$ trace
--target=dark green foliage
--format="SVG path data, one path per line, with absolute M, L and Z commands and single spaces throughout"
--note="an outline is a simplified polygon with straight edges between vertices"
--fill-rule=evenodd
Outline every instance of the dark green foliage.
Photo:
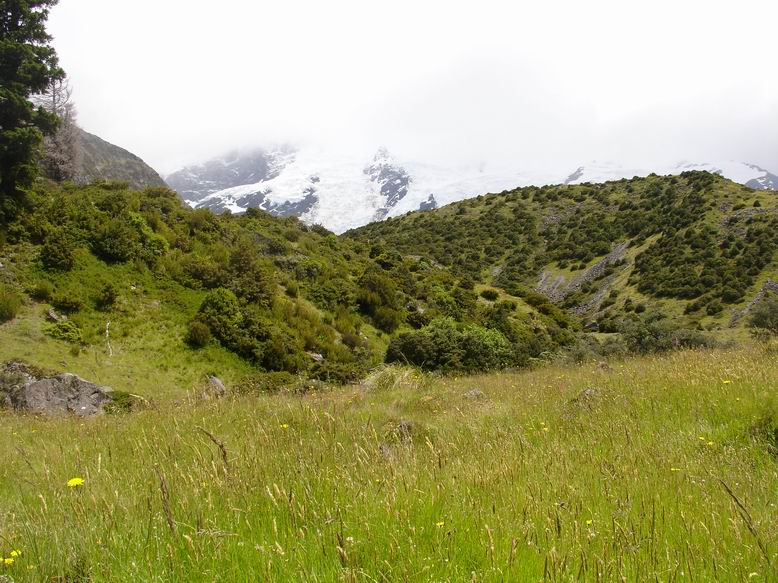
M 397 329 L 402 321 L 402 316 L 399 310 L 398 296 L 395 283 L 381 270 L 375 267 L 370 267 L 362 276 L 359 282 L 359 289 L 356 300 L 362 312 L 372 317 L 374 324 L 383 331 L 390 333 Z
M 53 306 L 66 313 L 74 313 L 79 311 L 84 308 L 85 304 L 84 298 L 75 292 L 64 291 L 62 292 L 55 293 L 51 300 Z
M 429 370 L 459 371 L 472 372 L 495 369 L 511 365 L 512 352 L 510 344 L 500 332 L 473 325 L 458 325 L 452 319 L 438 319 L 418 331 L 402 333 L 391 340 L 386 356 L 386 361 L 410 364 Z
M 96 254 L 105 260 L 111 262 L 125 262 L 135 257 L 140 243 L 140 239 L 137 232 L 125 220 L 117 219 L 113 219 L 102 228 L 95 238 L 94 243 L 94 250 Z
M 73 344 L 79 344 L 83 343 L 83 334 L 80 328 L 72 321 L 68 320 L 46 325 L 43 328 L 43 332 L 55 339 L 64 341 Z
M 50 300 L 54 293 L 54 286 L 49 280 L 38 280 L 29 290 L 29 294 L 32 299 L 42 302 L 46 302 Z
M 21 297 L 13 290 L 7 287 L 0 285 L 0 324 L 14 319 L 18 313 L 22 303 Z
M 699 332 L 680 328 L 670 321 L 657 314 L 653 314 L 649 317 L 625 321 L 621 329 L 623 339 L 629 351 L 639 353 L 661 352 L 684 348 L 704 348 L 714 346 L 715 342 L 710 338 Z
M 33 94 L 42 92 L 54 81 L 65 76 L 59 67 L 56 54 L 50 43 L 51 37 L 46 33 L 45 26 L 50 7 L 56 4 L 56 0 L 5 0 L 0 8 L 0 105 L 0 201 L 0 224 L 16 213 L 16 203 L 20 197 L 22 189 L 29 187 L 37 172 L 36 155 L 42 139 L 42 132 L 52 132 L 56 126 L 56 117 L 32 105 L 28 99 Z
M 771 294 L 761 301 L 752 309 L 748 324 L 754 329 L 763 330 L 771 334 L 778 335 L 778 295 Z
M 188 345 L 194 348 L 201 348 L 207 345 L 212 339 L 212 334 L 209 327 L 201 321 L 195 320 L 188 324 L 185 340 Z
M 220 341 L 228 343 L 232 342 L 235 335 L 239 334 L 239 328 L 243 321 L 238 300 L 233 292 L 224 288 L 217 288 L 207 294 L 200 307 L 198 315 L 199 321 L 207 327 Z
M 270 372 L 250 376 L 240 380 L 235 386 L 233 390 L 239 394 L 264 393 L 276 393 L 286 389 L 293 389 L 299 383 L 299 379 L 293 375 L 287 372 Z
M 119 291 L 117 287 L 114 283 L 110 282 L 103 285 L 98 294 L 97 298 L 97 305 L 102 309 L 110 309 L 115 305 L 119 298 Z
M 492 289 L 485 289 L 481 291 L 480 296 L 485 299 L 491 301 L 496 301 L 499 296 L 499 291 Z
M 62 229 L 57 229 L 48 235 L 41 249 L 40 256 L 44 268 L 57 271 L 69 271 L 75 266 L 75 246 L 72 238 Z
M 137 397 L 129 392 L 113 390 L 110 394 L 112 400 L 105 406 L 105 412 L 109 414 L 117 414 L 130 413 L 138 407 L 142 401 Z
M 373 321 L 376 327 L 390 334 L 398 329 L 403 320 L 402 313 L 393 308 L 386 306 L 380 306 L 373 312 Z
M 353 363 L 346 363 L 330 362 L 325 360 L 317 363 L 313 366 L 309 373 L 310 377 L 316 379 L 330 383 L 343 385 L 353 383 L 357 381 L 364 376 L 365 371 L 361 369 Z

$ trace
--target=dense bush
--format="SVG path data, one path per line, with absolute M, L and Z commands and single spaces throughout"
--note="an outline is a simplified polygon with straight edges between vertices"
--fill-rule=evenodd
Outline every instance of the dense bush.
M 83 334 L 80 328 L 72 321 L 68 320 L 45 325 L 43 328 L 43 332 L 55 339 L 61 340 L 73 344 L 79 344 L 83 343 Z
M 679 328 L 676 324 L 656 314 L 642 319 L 629 320 L 623 324 L 622 335 L 624 342 L 630 352 L 643 353 L 660 352 L 685 348 L 705 348 L 714 346 L 715 342 L 709 337 L 697 331 Z
M 499 296 L 498 291 L 493 289 L 485 289 L 481 291 L 480 296 L 485 299 L 491 301 L 496 301 Z
M 771 294 L 752 309 L 749 321 L 750 327 L 757 330 L 761 330 L 774 335 L 778 335 L 778 296 Z
M 0 285 L 0 324 L 11 320 L 16 317 L 21 306 L 21 297 L 14 291 L 4 286 Z
M 193 320 L 188 326 L 185 340 L 188 345 L 194 348 L 201 348 L 207 345 L 212 339 L 212 334 L 209 327 L 201 321 Z
M 343 385 L 357 382 L 366 372 L 353 363 L 346 363 L 330 362 L 325 360 L 317 363 L 313 366 L 309 373 L 309 377 L 330 383 Z
M 98 307 L 102 309 L 109 309 L 115 305 L 119 298 L 119 290 L 115 283 L 109 282 L 101 287 L 96 298 Z
M 402 333 L 391 340 L 386 356 L 386 362 L 391 363 L 396 362 L 414 365 L 429 370 L 461 371 L 472 372 L 488 370 L 504 367 L 511 364 L 511 345 L 499 331 L 487 329 L 474 325 L 459 325 L 449 317 L 434 321 L 429 325 L 417 331 Z
M 28 291 L 31 298 L 37 301 L 43 302 L 48 301 L 51 299 L 54 293 L 54 286 L 50 281 L 43 279 L 34 283 Z
M 51 299 L 51 302 L 53 306 L 66 313 L 74 313 L 83 309 L 85 305 L 84 299 L 78 292 L 66 291 L 56 293 Z
M 62 229 L 57 229 L 49 234 L 41 248 L 40 257 L 43 267 L 49 270 L 69 271 L 75 266 L 75 246 L 72 238 Z

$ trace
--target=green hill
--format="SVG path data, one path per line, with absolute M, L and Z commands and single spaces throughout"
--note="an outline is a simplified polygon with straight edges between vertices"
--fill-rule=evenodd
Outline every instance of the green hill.
M 217 374 L 243 389 L 290 387 L 306 390 L 318 382 L 355 383 L 382 361 L 410 364 L 429 370 L 466 373 L 525 366 L 567 350 L 576 358 L 709 345 L 725 339 L 743 339 L 752 302 L 775 290 L 778 221 L 776 193 L 755 191 L 707 173 L 690 173 L 677 177 L 651 177 L 605 184 L 518 189 L 370 225 L 341 237 L 315 226 L 253 210 L 239 217 L 189 209 L 165 187 L 133 192 L 118 182 L 84 187 L 39 182 L 16 217 L 3 227 L 0 239 L 0 316 L 0 360 L 22 358 L 148 396 L 185 391 L 209 374 Z
M 161 390 L 184 390 L 207 372 L 252 386 L 317 381 L 354 382 L 383 360 L 391 338 L 421 328 L 434 332 L 438 354 L 425 368 L 474 371 L 520 364 L 574 341 L 575 323 L 550 304 L 545 314 L 515 297 L 490 302 L 478 296 L 471 281 L 453 277 L 447 270 L 420 259 L 405 258 L 388 249 L 338 237 L 320 227 L 307 227 L 295 218 L 280 219 L 254 209 L 239 217 L 189 209 L 169 189 L 128 190 L 119 183 L 81 187 L 41 182 L 28 196 L 26 209 L 4 228 L 0 253 L 0 303 L 19 304 L 0 326 L 0 360 L 23 358 L 40 365 L 64 368 L 118 388 L 153 396 Z
M 608 183 L 521 188 L 495 195 L 487 195 L 423 213 L 415 213 L 362 227 L 346 234 L 356 240 L 382 243 L 406 255 L 420 256 L 448 268 L 455 274 L 468 274 L 479 281 L 521 294 L 523 290 L 536 290 L 581 318 L 591 331 L 618 332 L 625 317 L 648 310 L 657 310 L 687 329 L 723 330 L 744 325 L 741 313 L 769 279 L 778 277 L 778 195 L 772 191 L 756 191 L 707 172 L 691 172 L 675 177 L 652 176 Z

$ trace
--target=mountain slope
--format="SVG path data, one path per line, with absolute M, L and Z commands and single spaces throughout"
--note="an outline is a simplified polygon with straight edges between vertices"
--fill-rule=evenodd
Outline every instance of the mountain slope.
M 195 371 L 211 370 L 231 377 L 261 375 L 250 383 L 282 383 L 290 386 L 317 380 L 352 383 L 385 359 L 387 348 L 395 339 L 418 329 L 447 340 L 436 347 L 436 360 L 425 359 L 425 368 L 468 371 L 527 364 L 530 359 L 575 341 L 575 323 L 558 309 L 545 314 L 519 298 L 480 300 L 472 281 L 453 277 L 446 269 L 415 258 L 403 258 L 392 250 L 340 238 L 320 227 L 308 227 L 294 217 L 279 218 L 253 208 L 239 217 L 186 207 L 172 191 L 157 188 L 136 192 L 113 182 L 80 187 L 68 183 L 60 185 L 41 182 L 13 224 L 0 226 L 0 301 L 16 308 L 0 313 L 0 359 L 23 358 L 48 367 L 65 359 L 80 373 L 93 362 L 106 360 L 149 373 L 156 367 L 192 379 L 180 364 L 196 362 Z M 116 389 L 136 390 L 123 384 Z M 26 298 L 20 309 L 18 298 Z
M 521 168 L 476 166 L 444 167 L 394 158 L 384 147 L 368 158 L 342 156 L 310 148 L 296 149 L 284 147 L 275 149 L 238 152 L 199 165 L 185 168 L 167 177 L 168 184 L 193 206 L 237 213 L 245 212 L 246 208 L 259 208 L 279 216 L 297 216 L 309 224 L 321 224 L 337 233 L 371 222 L 417 210 L 426 210 L 482 194 L 498 192 L 523 186 L 568 183 L 599 182 L 652 174 L 677 174 L 691 170 L 706 170 L 758 189 L 776 189 L 778 177 L 755 165 L 733 162 L 691 164 L 687 163 L 651 168 L 629 168 L 616 164 L 595 162 L 580 167 L 571 173 L 529 172 Z
M 609 183 L 520 188 L 500 195 L 483 196 L 424 213 L 416 213 L 359 228 L 346 234 L 360 241 L 379 241 L 408 255 L 427 257 L 459 273 L 509 289 L 536 289 L 601 331 L 614 331 L 613 319 L 623 318 L 639 305 L 658 308 L 687 327 L 722 328 L 742 322 L 741 312 L 767 281 L 777 279 L 776 251 L 778 247 L 778 194 L 772 191 L 756 191 L 708 172 L 685 172 L 679 176 L 667 177 L 652 176 Z
M 79 128 L 79 135 L 81 159 L 78 174 L 79 182 L 89 182 L 97 180 L 119 181 L 126 182 L 133 188 L 158 187 L 166 185 L 162 178 L 138 156 L 95 135 L 89 133 Z

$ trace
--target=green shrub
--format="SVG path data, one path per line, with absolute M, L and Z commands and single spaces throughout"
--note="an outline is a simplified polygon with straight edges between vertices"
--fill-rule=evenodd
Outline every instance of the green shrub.
M 319 380 L 335 384 L 344 385 L 353 383 L 357 381 L 363 376 L 364 372 L 354 363 L 347 363 L 324 361 L 316 363 L 309 372 L 310 377 Z
M 493 289 L 485 289 L 481 291 L 480 296 L 485 299 L 489 301 L 496 301 L 499 296 L 498 291 Z
M 50 301 L 54 293 L 54 286 L 49 280 L 38 280 L 29 291 L 29 294 L 31 298 L 37 301 L 44 302 Z
M 752 309 L 749 321 L 749 326 L 754 329 L 766 331 L 768 334 L 778 335 L 778 296 L 771 295 L 758 304 Z
M 22 299 L 16 292 L 4 286 L 0 286 L 0 324 L 11 320 L 16 317 L 22 304 Z
M 40 251 L 40 258 L 43 265 L 47 270 L 64 271 L 69 271 L 75 266 L 75 246 L 71 237 L 66 234 L 64 230 L 60 229 L 52 232 L 48 236 Z
M 79 311 L 84 308 L 85 302 L 81 296 L 72 292 L 61 292 L 54 295 L 51 299 L 51 303 L 60 310 L 66 313 L 74 313 Z
M 98 291 L 97 302 L 98 306 L 102 309 L 107 309 L 113 307 L 116 303 L 119 297 L 119 291 L 117 287 L 114 283 L 110 282 L 102 286 L 99 292 Z
M 116 414 L 129 413 L 136 409 L 141 402 L 140 399 L 128 392 L 115 390 L 110 393 L 112 400 L 104 407 L 107 414 Z
M 390 341 L 385 360 L 389 363 L 411 364 L 427 370 L 460 371 L 472 372 L 489 370 L 509 366 L 512 362 L 512 354 L 511 345 L 499 331 L 474 325 L 457 325 L 451 318 L 441 318 L 420 330 L 401 334 Z
M 83 335 L 81 329 L 73 322 L 69 320 L 44 325 L 43 332 L 52 338 L 74 344 L 79 344 L 83 343 Z
M 642 320 L 632 320 L 625 323 L 622 328 L 622 339 L 630 352 L 644 353 L 661 352 L 677 349 L 688 348 L 700 348 L 711 347 L 715 345 L 714 340 L 698 331 L 680 328 L 669 320 L 656 317 L 648 317 Z
M 270 372 L 268 373 L 261 373 L 243 378 L 236 383 L 233 390 L 239 394 L 264 393 L 276 393 L 286 389 L 294 390 L 299 381 L 299 378 L 287 372 Z
M 402 313 L 397 310 L 387 306 L 382 306 L 377 309 L 373 315 L 373 320 L 377 328 L 388 333 L 393 333 L 402 324 Z
M 212 341 L 212 334 L 210 328 L 201 321 L 195 320 L 189 323 L 185 339 L 186 343 L 193 348 L 202 348 Z
M 133 228 L 124 220 L 118 219 L 114 219 L 109 222 L 98 232 L 94 242 L 93 248 L 96 254 L 108 262 L 125 262 L 137 256 L 140 244 L 140 238 L 138 232 Z

